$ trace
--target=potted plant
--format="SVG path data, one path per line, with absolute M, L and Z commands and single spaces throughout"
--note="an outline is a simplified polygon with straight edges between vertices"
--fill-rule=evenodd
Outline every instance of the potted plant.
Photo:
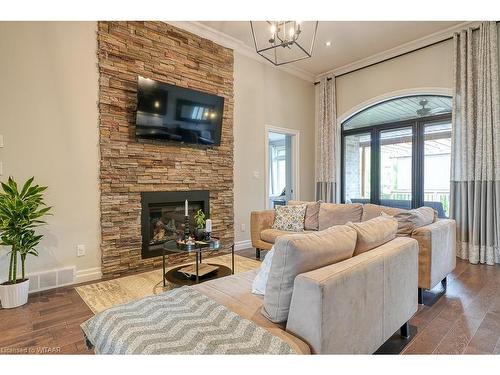
M 0 300 L 3 308 L 13 308 L 25 304 L 28 298 L 29 282 L 25 274 L 25 266 L 27 255 L 33 255 L 38 256 L 38 251 L 35 249 L 43 236 L 36 233 L 35 228 L 46 223 L 40 219 L 52 209 L 44 203 L 42 193 L 48 188 L 33 184 L 33 177 L 26 181 L 21 190 L 19 190 L 17 184 L 11 176 L 6 183 L 1 183 L 2 190 L 0 194 L 0 245 L 10 247 L 10 256 L 8 280 L 0 285 Z M 18 279 L 18 258 L 21 263 L 21 277 Z
M 205 229 L 206 217 L 204 213 L 201 209 L 198 209 L 195 214 L 194 216 L 195 226 L 195 238 L 198 240 L 203 240 L 205 236 Z

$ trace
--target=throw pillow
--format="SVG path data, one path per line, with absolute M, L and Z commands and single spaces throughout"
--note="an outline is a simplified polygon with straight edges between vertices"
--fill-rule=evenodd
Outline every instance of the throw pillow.
M 385 206 L 367 203 L 363 205 L 362 221 L 366 221 L 372 219 L 376 217 L 381 216 L 382 212 L 392 216 L 399 213 L 407 211 L 407 210 L 399 208 Z
M 255 278 L 252 285 L 252 293 L 260 295 L 265 295 L 266 286 L 268 278 L 272 260 L 274 253 L 274 245 L 268 253 L 267 253 Z
M 320 205 L 319 218 L 319 231 L 323 230 L 335 225 L 344 225 L 348 222 L 357 222 L 361 221 L 362 214 L 363 210 L 363 206 L 359 203 L 349 204 L 343 204 L 323 203 Z
M 274 246 L 274 253 L 267 282 L 262 310 L 263 315 L 273 322 L 278 323 L 287 321 L 292 295 L 294 282 L 297 275 L 323 267 L 352 257 L 356 243 L 356 231 L 348 226 L 336 226 L 323 231 L 280 236 Z
M 295 201 L 288 201 L 288 205 L 307 204 L 304 223 L 304 230 L 318 230 L 319 226 L 319 212 L 322 201 L 313 202 Z
M 275 219 L 272 228 L 275 229 L 287 231 L 300 232 L 304 231 L 304 221 L 306 209 L 307 204 L 301 204 L 299 205 L 293 205 L 277 206 L 275 210 Z
M 398 221 L 388 216 L 380 216 L 364 222 L 354 223 L 350 222 L 346 224 L 356 230 L 357 234 L 357 240 L 354 255 L 355 256 L 375 248 L 395 238 L 398 227 Z
M 391 216 L 398 221 L 398 227 L 397 236 L 410 236 L 414 229 L 433 223 L 436 219 L 436 211 L 429 207 L 424 206 L 417 209 L 414 209 L 402 212 L 401 212 Z M 388 213 L 382 212 L 386 215 Z

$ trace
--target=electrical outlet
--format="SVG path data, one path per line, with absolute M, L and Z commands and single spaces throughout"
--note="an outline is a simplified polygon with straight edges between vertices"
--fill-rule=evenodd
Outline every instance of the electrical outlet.
M 85 256 L 86 252 L 85 245 L 81 244 L 79 245 L 77 245 L 77 256 L 80 257 Z
M 242 223 L 240 227 L 241 232 L 245 232 L 246 230 L 246 224 Z

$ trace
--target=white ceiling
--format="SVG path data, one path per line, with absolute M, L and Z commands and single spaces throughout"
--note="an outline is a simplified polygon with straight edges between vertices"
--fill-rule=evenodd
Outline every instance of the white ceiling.
M 441 31 L 462 23 L 462 21 L 320 21 L 315 45 L 312 58 L 290 64 L 311 74 L 316 75 L 335 69 L 373 55 Z M 201 21 L 202 24 L 239 40 L 249 47 L 254 48 L 249 21 Z M 325 41 L 331 41 L 331 47 L 325 45 Z

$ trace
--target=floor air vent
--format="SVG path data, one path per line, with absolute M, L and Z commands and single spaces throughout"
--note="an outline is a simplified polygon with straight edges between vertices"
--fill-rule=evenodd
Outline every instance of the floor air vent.
M 29 292 L 35 292 L 50 289 L 57 287 L 73 284 L 75 281 L 75 267 L 66 267 L 68 268 L 63 268 L 49 271 L 30 274 L 28 276 L 30 280 Z

